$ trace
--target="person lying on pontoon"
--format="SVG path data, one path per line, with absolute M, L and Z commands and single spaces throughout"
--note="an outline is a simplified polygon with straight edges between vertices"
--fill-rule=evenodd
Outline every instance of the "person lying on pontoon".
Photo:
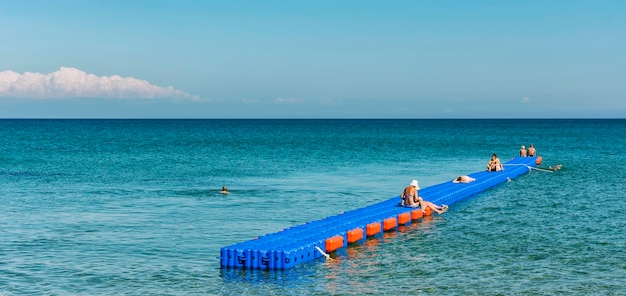
M 453 183 L 469 183 L 475 181 L 476 179 L 465 175 L 464 176 L 460 176 L 453 180 Z
M 435 212 L 441 214 L 448 210 L 448 206 L 446 205 L 438 206 L 434 203 L 423 200 L 418 194 L 419 186 L 417 180 L 413 180 L 410 185 L 406 187 L 401 195 L 402 200 L 401 205 L 402 206 L 416 207 L 419 206 L 424 212 L 426 208 L 429 208 Z

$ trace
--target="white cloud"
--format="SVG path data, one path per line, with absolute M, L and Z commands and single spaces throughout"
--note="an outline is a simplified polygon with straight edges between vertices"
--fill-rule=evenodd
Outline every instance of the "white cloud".
M 293 98 L 295 97 L 283 98 L 279 97 L 274 100 L 275 103 L 288 104 L 299 104 L 304 103 L 305 100 L 301 98 Z
M 326 98 L 319 101 L 319 104 L 323 106 L 333 106 L 338 105 L 338 102 L 331 98 Z
M 0 72 L 0 97 L 39 99 L 57 98 L 102 98 L 125 99 L 154 99 L 161 98 L 199 100 L 199 97 L 170 87 L 162 87 L 150 84 L 149 82 L 131 77 L 109 76 L 97 76 L 93 74 L 88 74 L 76 68 L 62 67 L 58 71 L 47 74 L 27 72 L 20 74 L 9 70 Z
M 528 103 L 530 100 L 531 99 L 527 96 L 526 96 L 522 98 L 522 102 L 524 103 Z
M 246 104 L 257 104 L 262 102 L 258 99 L 253 99 L 245 98 L 241 100 L 243 101 L 242 102 Z

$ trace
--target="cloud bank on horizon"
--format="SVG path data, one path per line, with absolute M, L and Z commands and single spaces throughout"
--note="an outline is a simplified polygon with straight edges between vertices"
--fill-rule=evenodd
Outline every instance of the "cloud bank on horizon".
M 163 87 L 151 84 L 147 81 L 131 77 L 122 77 L 117 75 L 107 76 L 98 76 L 70 67 L 61 67 L 60 70 L 47 74 L 32 72 L 18 73 L 9 70 L 0 72 L 0 97 L 31 99 L 57 99 L 82 98 L 140 99 L 172 99 L 199 100 L 199 97 L 180 90 L 175 89 L 171 86 Z

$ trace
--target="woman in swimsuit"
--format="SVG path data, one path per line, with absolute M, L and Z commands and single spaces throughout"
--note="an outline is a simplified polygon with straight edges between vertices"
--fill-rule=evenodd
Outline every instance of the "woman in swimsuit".
M 440 215 L 448 209 L 447 205 L 438 206 L 431 202 L 425 201 L 420 197 L 418 196 L 418 192 L 419 188 L 417 180 L 413 180 L 410 185 L 405 188 L 401 196 L 402 200 L 401 205 L 404 206 L 417 207 L 419 205 L 423 212 L 427 208 L 429 208 Z
M 417 190 L 419 189 L 418 182 L 417 180 L 413 180 L 410 184 L 410 185 L 405 188 L 401 196 L 402 200 L 401 205 L 404 206 L 414 206 L 417 202 L 418 204 L 417 195 Z

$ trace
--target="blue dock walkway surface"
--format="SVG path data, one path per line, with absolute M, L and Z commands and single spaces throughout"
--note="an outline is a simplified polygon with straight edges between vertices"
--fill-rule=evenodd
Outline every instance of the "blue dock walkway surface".
M 247 241 L 221 248 L 220 253 L 220 263 L 222 268 L 252 269 L 289 269 L 301 263 L 311 261 L 324 256 L 322 252 L 329 253 L 347 247 L 349 244 L 363 242 L 367 237 L 376 236 L 386 231 L 395 231 L 400 226 L 422 218 L 423 213 L 420 209 L 399 206 L 400 198 L 396 197 L 368 206 L 318 220 L 287 228 L 281 231 L 269 234 Z M 420 189 L 419 194 L 423 199 L 439 205 L 443 204 L 450 205 L 468 198 L 474 195 L 508 181 L 528 172 L 542 160 L 535 157 L 516 157 L 503 164 L 505 170 L 498 172 L 490 172 L 484 171 L 473 173 L 468 175 L 476 180 L 470 183 L 454 183 L 450 181 Z

